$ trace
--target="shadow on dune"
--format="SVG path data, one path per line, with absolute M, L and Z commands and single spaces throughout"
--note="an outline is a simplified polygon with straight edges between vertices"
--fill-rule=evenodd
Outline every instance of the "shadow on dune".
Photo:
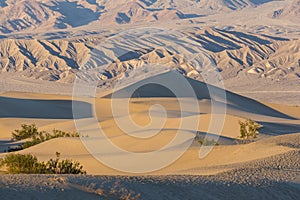
M 25 99 L 21 99 L 5 97 L 0 97 L 0 104 L 1 108 L 0 113 L 0 118 L 28 118 L 51 119 L 74 119 L 72 109 L 72 100 L 47 100 Z M 80 102 L 76 102 L 76 106 L 79 106 L 82 112 L 78 113 L 76 116 L 77 119 L 83 118 L 87 118 L 92 117 L 92 109 L 91 105 L 85 102 Z
M 9 152 L 10 149 L 19 149 L 19 150 L 21 149 L 24 142 L 20 142 L 20 141 L 15 142 L 10 140 L 0 140 L 0 153 Z
M 202 139 L 203 139 L 207 136 L 209 140 L 214 140 L 220 144 L 221 145 L 231 145 L 236 144 L 235 140 L 232 138 L 212 133 L 203 132 L 191 130 L 183 129 L 180 130 L 181 131 L 194 134 L 195 134 L 195 138 L 197 136 L 199 140 Z M 138 135 L 139 133 L 148 132 L 154 132 L 167 131 L 171 131 L 178 132 L 179 130 L 177 129 L 167 128 L 163 128 L 165 129 L 150 129 L 140 130 L 135 132 L 131 132 L 131 134 L 135 134 Z M 199 144 L 197 140 L 195 140 L 195 142 L 191 145 L 194 146 L 199 146 Z M 116 136 L 114 137 L 118 137 L 120 136 Z M 179 145 L 177 146 L 182 146 L 180 145 Z
M 300 133 L 300 124 L 292 124 L 282 123 L 262 122 L 258 122 L 264 126 L 260 129 L 260 133 L 270 135 L 268 134 L 276 135 L 289 134 L 296 133 Z
M 185 77 L 188 82 L 193 89 L 197 98 L 200 100 L 209 100 L 216 103 L 221 105 L 225 105 L 232 110 L 242 111 L 248 113 L 260 115 L 265 116 L 282 118 L 289 119 L 296 119 L 269 107 L 255 100 L 248 98 L 214 86 L 186 77 Z M 187 98 L 194 97 L 191 95 L 186 95 L 189 93 L 182 92 L 176 95 L 169 89 L 157 83 L 163 82 L 172 85 L 176 84 L 175 87 L 179 90 L 185 90 L 181 83 L 175 83 L 179 80 L 174 76 L 183 76 L 176 72 L 171 72 L 161 74 L 136 82 L 118 90 L 113 94 L 113 98 L 127 98 L 131 96 L 133 98 L 153 98 L 157 97 L 164 98 Z M 107 95 L 103 98 L 111 98 L 112 94 Z M 135 92 L 131 95 L 130 91 L 134 91 Z

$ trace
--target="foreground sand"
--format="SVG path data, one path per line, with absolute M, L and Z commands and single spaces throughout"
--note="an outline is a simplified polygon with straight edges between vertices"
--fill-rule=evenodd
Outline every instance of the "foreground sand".
M 299 199 L 300 195 L 300 173 L 299 169 L 300 157 L 300 149 L 291 152 L 252 162 L 237 169 L 211 176 L 150 176 L 146 177 L 104 176 L 48 175 L 0 175 L 0 193 L 2 198 L 7 199 L 61 199 L 59 198 L 68 199 L 103 199 L 202 199 Z

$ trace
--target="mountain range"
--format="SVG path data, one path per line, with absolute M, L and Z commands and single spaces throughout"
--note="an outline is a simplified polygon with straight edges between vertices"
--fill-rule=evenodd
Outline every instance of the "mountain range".
M 4 34 L 9 34 L 32 31 L 48 31 L 74 29 L 89 26 L 96 27 L 126 24 L 163 22 L 173 20 L 194 20 L 201 19 L 201 17 L 213 15 L 217 13 L 228 13 L 237 12 L 244 9 L 255 9 L 266 4 L 269 9 L 264 11 L 271 18 L 287 18 L 288 20 L 297 21 L 299 18 L 299 1 L 287 1 L 281 2 L 279 8 L 272 6 L 278 4 L 278 1 L 272 0 L 187 0 L 183 1 L 177 0 L 132 0 L 120 1 L 90 0 L 86 1 L 80 0 L 19 0 L 0 0 L 0 33 Z
M 83 70 L 89 72 L 89 78 L 101 81 L 100 85 L 110 88 L 120 78 L 132 71 L 148 64 L 155 65 L 166 65 L 191 78 L 201 80 L 201 73 L 207 69 L 197 68 L 185 57 L 199 51 L 209 56 L 212 62 L 216 66 L 215 71 L 221 74 L 227 88 L 242 91 L 246 88 L 250 91 L 256 90 L 273 89 L 272 85 L 282 89 L 283 86 L 292 91 L 300 85 L 300 31 L 299 0 L 287 0 L 283 1 L 267 0 L 128 0 L 121 1 L 101 0 L 35 0 L 0 0 L 0 76 L 8 80 L 3 82 L 4 91 L 10 91 L 10 87 L 6 86 L 13 76 L 17 80 L 25 78 L 31 80 L 48 81 L 59 83 L 72 83 L 77 75 Z M 101 66 L 107 69 L 100 71 L 96 69 Z
M 103 79 L 109 79 L 134 68 L 147 64 L 163 64 L 175 67 L 186 75 L 190 72 L 187 68 L 187 63 L 181 58 L 181 54 L 167 48 L 167 40 L 156 35 L 151 35 L 141 39 L 135 38 L 129 41 L 137 45 L 142 44 L 145 38 L 150 41 L 160 40 L 161 45 L 141 51 L 138 54 L 128 51 L 126 55 L 111 57 L 109 50 L 102 49 L 101 42 L 107 42 L 116 49 L 121 47 L 123 40 L 117 41 L 112 41 L 98 37 L 91 37 L 85 40 L 81 39 L 58 40 L 20 40 L 12 39 L 0 41 L 0 68 L 2 73 L 9 72 L 15 72 L 32 78 L 55 81 L 69 82 L 73 80 L 76 72 L 79 70 L 88 68 L 92 69 L 110 62 Z M 190 30 L 183 33 L 188 37 L 183 41 L 188 44 L 197 44 L 212 57 L 224 79 L 236 78 L 241 72 L 262 78 L 271 79 L 300 78 L 300 39 L 275 38 L 264 35 L 259 35 L 234 31 L 227 31 L 214 28 L 206 28 L 208 29 Z M 186 46 L 184 50 L 192 55 L 193 50 L 193 46 Z M 90 55 L 93 55 L 87 64 L 86 61 Z M 117 64 L 112 61 L 118 60 Z M 126 36 L 122 39 L 126 40 Z M 112 58 L 107 60 L 108 57 Z

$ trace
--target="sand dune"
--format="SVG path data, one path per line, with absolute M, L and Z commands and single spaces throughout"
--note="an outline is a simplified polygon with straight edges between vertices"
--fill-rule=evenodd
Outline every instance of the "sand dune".
M 227 92 L 228 99 L 227 103 L 228 109 L 225 118 L 225 125 L 221 131 L 219 140 L 220 146 L 215 147 L 211 153 L 203 159 L 198 158 L 200 147 L 196 141 L 180 159 L 170 166 L 154 173 L 155 174 L 213 174 L 233 169 L 245 163 L 292 151 L 293 147 L 286 144 L 299 136 L 300 130 L 298 108 L 285 106 L 267 105 L 233 93 Z M 100 98 L 96 99 L 95 109 L 98 120 L 97 124 L 90 124 L 88 115 L 78 121 L 88 122 L 82 130 L 89 130 L 83 134 L 93 134 L 98 130 L 93 127 L 100 125 L 111 142 L 123 149 L 137 153 L 155 151 L 165 146 L 176 135 L 181 119 L 192 120 L 199 119 L 198 133 L 216 135 L 220 133 L 210 131 L 209 125 L 212 119 L 210 101 L 214 98 L 222 103 L 222 100 L 213 95 L 209 97 L 207 87 L 200 82 L 188 79 L 198 95 L 201 113 L 194 113 L 192 106 L 183 112 L 183 117 L 177 100 L 171 96 L 163 96 L 166 92 L 162 89 L 151 89 L 151 85 L 138 91 L 142 96 L 132 99 L 130 105 L 131 117 L 138 124 L 145 127 L 150 121 L 148 113 L 150 107 L 155 104 L 160 104 L 166 109 L 168 118 L 162 129 L 153 137 L 146 139 L 134 138 L 127 135 L 118 127 L 112 114 L 110 98 Z M 8 138 L 11 131 L 19 127 L 20 123 L 37 123 L 42 130 L 51 130 L 55 128 L 68 131 L 75 131 L 74 121 L 68 117 L 68 104 L 57 106 L 55 102 L 62 101 L 67 102 L 70 97 L 62 96 L 16 93 L 1 94 L 3 108 L 0 112 L 4 115 L 8 113 L 22 113 L 28 109 L 40 114 L 40 110 L 44 110 L 44 117 L 38 116 L 34 119 L 27 115 L 15 116 L 1 116 L 1 138 Z M 55 139 L 24 150 L 20 153 L 32 153 L 43 161 L 55 156 L 55 152 L 60 152 L 63 158 L 71 158 L 80 161 L 90 174 L 125 174 L 116 171 L 98 162 L 87 150 L 79 139 Z M 234 140 L 239 134 L 238 121 L 249 117 L 261 122 L 264 126 L 257 142 L 245 145 L 237 145 Z M 196 130 L 181 130 L 193 138 Z M 35 110 L 36 106 L 30 107 L 32 101 L 38 101 L 41 107 Z M 152 120 L 162 117 L 159 115 L 153 115 Z M 127 87 L 118 92 L 126 94 Z M 14 101 L 20 101 L 17 106 L 12 106 Z M 150 91 L 155 91 L 160 97 L 153 95 Z M 22 101 L 28 104 L 22 109 Z M 119 156 L 111 154 L 105 154 L 102 156 Z M 176 146 L 171 151 L 179 151 Z M 119 99 L 113 101 L 122 101 L 121 95 Z M 277 138 L 273 135 L 284 135 Z M 163 74 L 159 76 L 168 76 L 168 74 Z M 137 134 L 145 134 L 141 132 Z
M 234 112 L 235 109 L 239 112 L 245 112 L 260 115 L 265 115 L 269 117 L 276 117 L 280 118 L 293 119 L 293 118 L 277 111 L 264 105 L 257 101 L 226 91 L 226 95 L 222 96 L 222 89 L 206 84 L 207 83 L 197 81 L 190 78 L 186 78 L 189 83 L 194 90 L 197 98 L 200 100 L 212 100 L 220 103 L 226 104 L 231 111 L 227 113 Z M 114 91 L 114 98 L 124 98 L 129 97 L 130 91 L 134 91 L 132 97 L 150 98 L 157 97 L 176 97 L 171 91 L 167 89 L 162 86 L 154 84 L 148 84 L 152 82 L 155 83 L 160 81 L 158 80 L 174 80 L 174 74 L 170 72 L 167 72 L 138 82 L 134 84 L 116 91 Z M 177 98 L 191 97 L 193 96 L 177 96 Z M 202 109 L 207 111 L 208 113 L 207 108 Z M 209 107 L 209 103 L 205 105 Z M 105 97 L 112 97 L 109 95 Z M 136 91 L 134 88 L 138 88 Z
M 178 160 L 170 166 L 162 170 L 150 174 L 153 174 L 210 174 L 214 174 L 236 168 L 243 165 L 246 162 L 257 160 L 284 153 L 294 150 L 288 147 L 279 146 L 271 139 L 272 143 L 267 140 L 263 142 L 246 145 L 223 146 L 215 147 L 211 153 L 204 159 L 200 160 L 198 157 L 200 147 L 192 147 Z M 21 151 L 21 153 L 32 153 L 42 160 L 47 160 L 54 157 L 56 152 L 60 152 L 63 159 L 64 158 L 69 158 L 77 160 L 84 165 L 89 174 L 108 175 L 121 175 L 126 173 L 116 171 L 102 164 L 90 155 L 79 139 L 55 139 L 25 150 Z M 143 151 L 149 151 L 153 150 L 154 142 L 151 142 L 143 144 Z M 126 147 L 130 149 L 133 143 L 122 138 L 122 144 L 126 143 Z M 291 140 L 291 136 L 286 136 L 287 141 Z M 136 165 L 138 161 L 136 163 L 132 163 L 132 166 Z M 281 137 L 278 141 L 282 141 Z M 146 145 L 148 149 L 144 149 Z M 134 147 L 138 149 L 142 147 Z M 298 133 L 297 137 L 299 137 Z
M 144 197 L 151 197 L 140 185 L 147 186 L 147 191 L 151 191 L 155 185 L 160 183 L 156 176 L 163 177 L 164 187 L 169 186 L 173 192 L 173 186 L 183 184 L 187 187 L 193 188 L 216 184 L 210 197 L 219 194 L 233 196 L 228 194 L 228 188 L 239 189 L 243 186 L 243 191 L 251 190 L 252 194 L 259 197 L 269 194 L 269 190 L 274 193 L 274 185 L 282 190 L 286 190 L 289 196 L 297 196 L 296 183 L 291 183 L 300 174 L 296 171 L 299 169 L 300 107 L 264 103 L 227 91 L 227 101 L 216 94 L 209 95 L 207 87 L 204 83 L 186 77 L 197 95 L 197 99 L 201 112 L 195 112 L 194 105 L 190 105 L 183 110 L 179 107 L 178 100 L 190 98 L 186 96 L 175 98 L 163 88 L 151 84 L 140 88 L 136 91 L 139 95 L 131 98 L 129 105 L 131 119 L 140 126 L 144 126 L 150 123 L 149 110 L 154 104 L 159 104 L 165 108 L 167 117 L 163 128 L 159 129 L 157 134 L 149 138 L 137 138 L 127 135 L 118 125 L 112 111 L 110 96 L 95 98 L 95 108 L 88 104 L 91 98 L 80 98 L 80 104 L 86 105 L 89 113 L 92 107 L 97 117 L 96 121 L 92 121 L 89 114 L 76 121 L 84 125 L 82 138 L 59 138 L 47 141 L 19 152 L 24 154 L 29 153 L 35 155 L 40 161 L 45 161 L 55 157 L 56 152 L 60 152 L 61 159 L 72 159 L 80 162 L 91 176 L 58 176 L 52 177 L 48 176 L 38 177 L 34 176 L 30 177 L 1 175 L 0 182 L 5 182 L 5 189 L 0 185 L 0 190 L 8 198 L 12 197 L 11 189 L 18 185 L 17 190 L 25 194 L 29 187 L 33 190 L 37 189 L 43 195 L 47 192 L 47 197 L 59 197 L 60 191 L 64 191 L 63 198 L 70 198 L 75 194 L 81 197 L 95 198 L 95 184 L 108 176 L 110 181 L 118 180 L 119 184 L 126 184 L 125 188 L 133 188 Z M 41 130 L 50 131 L 55 128 L 67 131 L 76 131 L 76 125 L 71 116 L 70 104 L 73 97 L 67 96 L 51 95 L 32 93 L 17 93 L 12 92 L 0 94 L 1 107 L 0 116 L 0 150 L 12 144 L 9 138 L 12 130 L 19 128 L 21 123 L 36 123 Z M 140 174 L 125 172 L 114 169 L 92 156 L 82 141 L 87 140 L 94 140 L 94 134 L 98 134 L 98 129 L 94 127 L 100 126 L 111 143 L 127 151 L 135 153 L 143 153 L 155 151 L 167 145 L 176 135 L 182 120 L 194 121 L 199 120 L 197 129 L 189 127 L 180 132 L 190 136 L 188 140 L 183 140 L 176 145 L 165 150 L 174 153 L 181 151 L 182 143 L 192 144 L 174 163 L 156 171 Z M 238 144 L 234 141 L 239 135 L 239 120 L 243 120 L 249 117 L 264 125 L 258 138 L 254 142 L 247 144 Z M 221 132 L 211 131 L 210 124 L 217 116 L 211 113 L 211 101 L 216 101 L 227 106 L 224 125 Z M 200 136 L 209 135 L 214 138 L 220 134 L 218 143 L 206 157 L 199 159 L 199 152 L 203 150 L 194 138 L 196 131 Z M 129 85 L 116 92 L 120 97 L 112 100 L 117 104 L 123 102 L 128 90 L 135 85 Z M 107 149 L 101 153 L 102 158 L 117 159 L 121 156 L 113 150 Z M 140 159 L 132 160 L 125 165 L 135 170 L 140 164 Z M 152 120 L 163 120 L 159 113 L 152 113 Z M 152 78 L 168 79 L 169 73 L 164 73 Z M 100 140 L 96 137 L 98 146 L 106 145 L 107 139 Z M 134 133 L 137 136 L 147 134 L 148 129 Z M 103 183 L 100 187 L 109 190 L 110 182 Z M 127 178 L 123 179 L 119 176 L 130 176 L 130 183 L 126 182 Z M 147 79 L 134 83 L 141 86 Z M 147 159 L 151 163 L 155 163 L 158 159 Z M 194 194 L 203 194 L 197 190 Z M 118 116 L 119 120 L 126 116 Z M 1 153 L 0 158 L 7 154 Z M 216 190 L 217 186 L 223 188 Z M 118 165 L 126 164 L 122 162 Z

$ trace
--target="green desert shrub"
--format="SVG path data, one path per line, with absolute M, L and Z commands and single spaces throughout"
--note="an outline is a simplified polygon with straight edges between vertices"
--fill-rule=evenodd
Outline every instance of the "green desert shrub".
M 240 129 L 240 136 L 238 138 L 242 140 L 247 140 L 253 138 L 257 138 L 257 137 L 259 134 L 259 129 L 263 126 L 250 119 L 246 119 L 248 120 L 244 121 L 245 122 L 239 121 Z
M 6 167 L 8 172 L 10 173 L 19 174 L 86 174 L 86 172 L 87 171 L 83 170 L 83 167 L 79 162 L 70 160 L 68 159 L 64 160 L 60 160 L 59 156 L 58 152 L 57 155 L 56 159 L 51 159 L 45 163 L 46 162 L 39 162 L 36 157 L 30 154 L 22 155 L 24 154 L 10 154 L 5 157 L 6 158 L 0 159 L 0 165 L 2 168 L 2 166 Z
M 66 159 L 66 160 L 59 161 L 56 159 L 52 159 L 46 163 L 46 165 L 47 173 L 52 174 L 85 174 L 87 173 L 83 170 L 83 166 L 78 162 L 75 162 L 71 160 Z
M 26 139 L 27 141 L 22 145 L 22 149 L 30 147 L 55 138 L 66 137 L 80 137 L 79 133 L 75 132 L 65 132 L 60 130 L 54 129 L 51 134 L 45 131 L 38 131 L 37 125 L 33 124 L 30 125 L 22 124 L 21 129 L 15 130 L 12 134 L 12 139 L 14 140 L 18 140 L 18 141 Z
M 206 139 L 201 139 L 197 141 L 199 142 L 198 143 L 202 146 L 217 146 L 220 144 L 213 139 L 212 140 Z
M 0 160 L 0 165 L 2 166 L 6 166 L 9 173 L 18 173 L 16 174 L 23 173 L 28 174 L 37 173 L 37 169 L 39 164 L 38 161 L 36 157 L 29 154 L 24 155 L 20 154 L 8 154 L 5 158 Z
M 22 145 L 23 149 L 25 149 L 38 144 L 42 143 L 43 141 L 35 139 L 31 140 L 33 141 L 27 141 Z
M 202 132 L 197 132 L 194 139 L 196 141 L 202 146 L 218 146 L 219 144 L 214 138 L 210 139 L 208 135 L 208 137 L 204 137 L 206 136 L 200 133 Z
M 12 132 L 12 139 L 17 140 L 22 140 L 34 137 L 39 134 L 38 129 L 35 124 L 28 125 L 24 124 L 22 124 L 21 127 L 21 129 L 18 129 Z
M 57 152 L 56 155 L 56 159 L 51 159 L 45 164 L 46 166 L 47 172 L 51 174 L 85 174 L 87 173 L 83 170 L 83 166 L 78 162 L 74 161 L 68 159 L 60 161 L 60 153 Z
M 52 135 L 49 136 L 55 138 L 62 137 L 80 137 L 80 136 L 78 132 L 66 132 L 59 130 L 55 129 L 52 131 Z

